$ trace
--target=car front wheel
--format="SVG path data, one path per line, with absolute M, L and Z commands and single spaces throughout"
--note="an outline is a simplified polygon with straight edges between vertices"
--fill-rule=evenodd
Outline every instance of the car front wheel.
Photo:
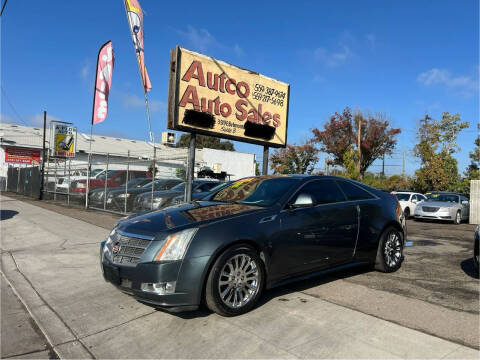
M 387 273 L 397 271 L 400 267 L 402 263 L 404 258 L 403 253 L 403 235 L 400 231 L 393 227 L 388 227 L 383 233 L 380 240 L 375 263 L 375 269 L 379 271 Z
M 455 223 L 457 225 L 461 223 L 461 213 L 462 212 L 458 211 L 457 212 L 454 219 L 454 225 Z
M 223 252 L 215 262 L 208 276 L 205 291 L 205 301 L 208 308 L 213 311 L 223 316 L 234 316 L 242 314 L 252 309 L 258 301 L 261 295 L 265 281 L 265 273 L 262 260 L 256 251 L 247 245 L 236 245 Z

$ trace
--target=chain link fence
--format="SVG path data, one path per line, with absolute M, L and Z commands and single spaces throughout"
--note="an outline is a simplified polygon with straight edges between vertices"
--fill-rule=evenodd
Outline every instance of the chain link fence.
M 70 159 L 48 157 L 45 163 L 43 198 L 71 205 L 122 214 L 128 214 L 135 211 L 156 208 L 155 200 L 155 192 L 169 190 L 175 186 L 183 183 L 183 179 L 187 162 L 187 151 L 183 149 L 164 149 L 152 148 L 152 154 L 148 155 L 143 152 L 128 152 L 124 154 L 112 153 L 78 154 L 76 158 Z

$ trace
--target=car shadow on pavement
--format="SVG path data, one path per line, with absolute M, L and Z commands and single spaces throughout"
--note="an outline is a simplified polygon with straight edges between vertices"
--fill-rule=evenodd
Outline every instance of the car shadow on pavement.
M 264 291 L 255 308 L 262 307 L 271 301 L 276 299 L 279 301 L 290 301 L 286 299 L 282 297 L 295 292 L 300 292 L 320 285 L 350 277 L 363 274 L 372 271 L 372 265 L 360 265 L 358 266 L 325 274 L 321 274 L 305 280 L 301 280 L 267 290 Z M 157 307 L 156 310 L 170 314 L 183 319 L 190 319 L 203 317 L 207 317 L 214 314 L 202 304 L 198 310 L 181 312 L 170 312 Z M 309 300 L 301 298 L 300 301 L 306 302 Z
M 475 273 L 473 257 L 472 257 L 462 261 L 460 265 L 465 274 L 473 278 L 478 279 L 479 279 L 478 272 L 477 274 Z
M 19 211 L 9 210 L 0 210 L 0 220 L 6 220 L 12 218 L 19 213 L 17 212 Z

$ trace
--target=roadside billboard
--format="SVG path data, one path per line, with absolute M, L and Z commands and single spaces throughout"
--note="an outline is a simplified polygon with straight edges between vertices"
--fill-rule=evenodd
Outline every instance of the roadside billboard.
M 177 46 L 170 54 L 171 65 L 170 70 L 167 128 L 174 130 L 192 132 L 273 147 L 285 147 L 287 140 L 288 110 L 289 98 L 289 85 L 265 76 Z
M 77 129 L 72 125 L 67 123 L 51 122 L 51 142 L 50 142 L 53 146 L 53 156 L 64 157 L 70 158 L 75 157 L 76 149 L 76 141 Z
M 5 149 L 5 162 L 8 163 L 27 164 L 36 166 L 40 164 L 40 155 L 41 151 L 38 149 L 31 149 L 25 148 L 11 147 L 7 146 Z

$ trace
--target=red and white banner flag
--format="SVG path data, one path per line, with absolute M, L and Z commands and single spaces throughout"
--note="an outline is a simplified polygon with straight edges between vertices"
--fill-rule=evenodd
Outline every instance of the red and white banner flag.
M 106 119 L 108 108 L 108 98 L 111 86 L 114 63 L 114 58 L 113 45 L 111 41 L 107 41 L 100 49 L 97 60 L 97 66 L 95 84 L 93 109 L 92 118 L 92 125 L 102 122 Z
M 136 54 L 140 72 L 142 83 L 144 88 L 144 92 L 150 91 L 152 87 L 145 65 L 143 39 L 144 35 L 143 28 L 143 12 L 138 1 L 136 0 L 124 0 L 127 17 L 132 37 L 134 47 Z

